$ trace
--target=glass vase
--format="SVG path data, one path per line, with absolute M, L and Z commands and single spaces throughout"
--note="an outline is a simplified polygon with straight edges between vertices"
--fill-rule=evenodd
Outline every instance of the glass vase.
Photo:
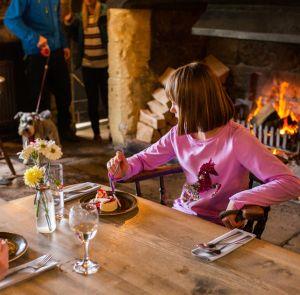
M 48 186 L 41 186 L 36 189 L 36 194 L 34 203 L 35 207 L 36 217 L 36 224 L 38 232 L 43 233 L 52 233 L 56 228 L 55 210 L 54 201 L 51 191 Z

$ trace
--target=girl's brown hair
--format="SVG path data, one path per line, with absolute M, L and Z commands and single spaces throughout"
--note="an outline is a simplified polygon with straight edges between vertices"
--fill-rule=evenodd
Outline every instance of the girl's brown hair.
M 178 105 L 179 110 L 178 131 L 178 135 L 194 133 L 199 131 L 206 132 L 226 124 L 234 116 L 234 107 L 231 100 L 223 88 L 219 80 L 206 65 L 198 62 L 193 62 L 177 69 L 171 76 L 166 86 L 166 93 L 169 99 Z

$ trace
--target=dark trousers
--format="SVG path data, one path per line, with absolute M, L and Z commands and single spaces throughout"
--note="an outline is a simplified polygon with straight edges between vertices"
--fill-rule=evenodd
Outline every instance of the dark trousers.
M 59 131 L 62 135 L 71 129 L 71 114 L 69 109 L 71 102 L 71 89 L 69 72 L 67 64 L 64 58 L 64 53 L 62 49 L 51 52 L 45 86 L 40 105 L 39 112 L 50 108 L 50 98 L 49 91 L 55 96 L 57 111 L 57 123 Z M 29 55 L 26 59 L 26 74 L 30 91 L 30 100 L 27 105 L 27 108 L 23 111 L 35 111 L 41 86 L 44 69 L 46 61 L 46 58 L 40 55 Z
M 102 104 L 105 109 L 106 113 L 108 109 L 108 72 L 107 68 L 96 68 L 82 67 L 82 74 L 88 101 L 88 111 L 91 122 L 92 128 L 95 135 L 100 134 L 99 121 L 99 92 L 100 92 Z

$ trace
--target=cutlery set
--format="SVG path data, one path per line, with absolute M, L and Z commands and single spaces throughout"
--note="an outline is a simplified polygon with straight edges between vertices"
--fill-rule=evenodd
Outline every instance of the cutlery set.
M 207 262 L 210 262 L 220 258 L 228 254 L 244 244 L 250 241 L 255 238 L 255 235 L 239 229 L 235 229 L 207 243 L 201 243 L 197 244 L 195 248 L 191 252 L 193 255 L 198 257 Z

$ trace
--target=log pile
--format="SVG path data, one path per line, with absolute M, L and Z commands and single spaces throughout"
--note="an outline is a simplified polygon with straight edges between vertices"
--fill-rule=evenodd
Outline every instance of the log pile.
M 171 128 L 177 124 L 177 120 L 174 114 L 170 112 L 171 103 L 167 97 L 165 92 L 165 88 L 167 81 L 170 76 L 175 70 L 171 68 L 167 68 L 163 74 L 159 78 L 159 82 L 161 83 L 161 87 L 157 88 L 152 94 L 152 98 L 147 104 L 148 109 L 141 109 L 140 114 L 139 121 L 137 127 L 137 133 L 136 138 L 141 141 L 145 142 L 150 143 L 156 142 L 159 138 L 167 133 Z
M 170 111 L 171 104 L 170 100 L 166 97 L 165 89 L 167 82 L 169 78 L 175 70 L 175 69 L 168 67 L 158 80 L 162 87 L 157 88 L 152 94 L 152 98 L 147 104 L 148 109 L 141 109 L 140 114 L 139 121 L 137 127 L 137 133 L 136 138 L 141 141 L 148 143 L 152 143 L 157 141 L 160 137 L 166 134 L 171 128 L 177 124 L 177 118 Z M 216 58 L 212 55 L 208 55 L 202 62 L 209 66 L 216 76 L 220 79 L 222 83 L 225 83 L 229 73 L 229 68 Z

